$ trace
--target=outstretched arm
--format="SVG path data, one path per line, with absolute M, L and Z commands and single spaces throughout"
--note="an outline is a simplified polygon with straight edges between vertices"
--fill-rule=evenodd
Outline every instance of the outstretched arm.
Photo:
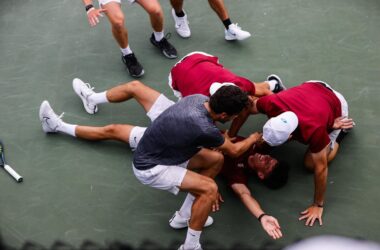
M 306 219 L 305 226 L 313 226 L 314 222 L 318 220 L 320 225 L 322 225 L 322 216 L 323 212 L 324 198 L 326 190 L 328 171 L 327 152 L 329 145 L 328 145 L 318 153 L 311 153 L 311 161 L 313 166 L 314 172 L 314 183 L 315 187 L 314 196 L 314 203 L 305 210 L 306 211 L 301 212 L 302 216 L 298 219 L 301 220 Z
M 232 188 L 234 192 L 238 195 L 240 199 L 246 207 L 251 213 L 253 215 L 258 219 L 260 215 L 265 214 L 263 210 L 261 208 L 259 204 L 252 196 L 248 188 L 245 184 L 237 183 L 231 185 Z M 278 239 L 282 237 L 282 233 L 280 229 L 280 226 L 276 218 L 273 217 L 268 215 L 264 215 L 263 217 L 262 215 L 260 221 L 263 228 L 268 234 L 270 236 L 274 239 Z

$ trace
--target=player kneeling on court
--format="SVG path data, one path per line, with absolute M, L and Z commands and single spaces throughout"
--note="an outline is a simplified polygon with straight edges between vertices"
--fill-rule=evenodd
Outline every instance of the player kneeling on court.
M 247 94 L 235 86 L 225 86 L 221 88 L 211 98 L 201 95 L 195 95 L 189 96 L 176 103 L 138 81 L 135 81 L 117 86 L 101 93 L 95 93 L 90 86 L 78 79 L 74 79 L 73 84 L 74 90 L 81 99 L 87 112 L 91 114 L 98 112 L 98 103 L 127 101 L 133 97 L 143 107 L 152 122 L 150 126 L 146 129 L 129 125 L 110 125 L 103 127 L 95 127 L 79 126 L 63 122 L 61 116 L 57 116 L 46 100 L 41 104 L 39 116 L 44 132 L 62 132 L 77 137 L 89 140 L 104 140 L 109 139 L 122 141 L 130 144 L 132 148 L 136 147 L 133 162 L 133 170 L 140 183 L 176 194 L 180 191 L 188 192 L 185 202 L 190 217 L 185 219 L 188 225 L 188 231 L 185 242 L 179 249 L 202 249 L 199 240 L 205 222 L 210 221 L 209 214 L 212 209 L 217 210 L 219 196 L 217 186 L 213 179 L 219 172 L 223 164 L 224 158 L 222 153 L 209 149 L 215 148 L 227 155 L 234 157 L 238 157 L 251 147 L 261 136 L 257 133 L 252 134 L 246 139 L 233 144 L 229 138 L 222 135 L 214 122 L 226 122 L 235 118 L 249 103 Z

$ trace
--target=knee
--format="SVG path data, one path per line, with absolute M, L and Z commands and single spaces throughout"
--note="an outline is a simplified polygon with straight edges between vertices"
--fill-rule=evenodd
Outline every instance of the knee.
M 215 171 L 219 172 L 222 168 L 224 162 L 224 158 L 223 154 L 217 151 L 212 151 L 212 152 L 209 159 L 211 160 L 213 169 L 215 169 Z
M 114 30 L 121 31 L 124 29 L 125 29 L 124 22 L 125 22 L 124 17 L 123 15 L 118 15 L 114 17 L 111 22 L 112 27 Z
M 124 84 L 124 87 L 131 91 L 135 90 L 142 87 L 143 86 L 145 85 L 141 82 L 137 80 L 134 80 L 128 83 Z
M 153 18 L 163 20 L 164 15 L 162 10 L 160 6 L 158 5 L 159 6 L 155 6 L 148 9 L 148 14 Z
M 109 136 L 113 135 L 117 132 L 120 125 L 116 124 L 112 124 L 105 126 L 103 129 L 105 134 Z
M 214 180 L 210 178 L 206 177 L 207 178 L 204 187 L 204 193 L 207 197 L 210 200 L 214 201 L 216 199 L 218 191 L 218 187 Z

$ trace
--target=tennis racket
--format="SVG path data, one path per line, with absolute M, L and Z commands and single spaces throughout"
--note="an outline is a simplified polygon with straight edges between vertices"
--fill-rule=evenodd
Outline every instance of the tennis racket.
M 21 176 L 13 169 L 8 165 L 6 163 L 4 152 L 4 146 L 2 142 L 0 140 L 0 166 L 6 170 L 17 182 L 21 182 L 23 181 L 23 177 Z

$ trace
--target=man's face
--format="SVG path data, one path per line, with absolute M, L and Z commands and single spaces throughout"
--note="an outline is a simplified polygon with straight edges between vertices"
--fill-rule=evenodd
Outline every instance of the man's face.
M 268 177 L 272 172 L 274 170 L 278 163 L 278 161 L 274 158 L 269 155 L 264 155 L 259 153 L 255 153 L 255 154 L 249 156 L 248 160 L 248 164 L 250 168 L 257 172 L 258 175 L 260 179 L 264 179 Z

